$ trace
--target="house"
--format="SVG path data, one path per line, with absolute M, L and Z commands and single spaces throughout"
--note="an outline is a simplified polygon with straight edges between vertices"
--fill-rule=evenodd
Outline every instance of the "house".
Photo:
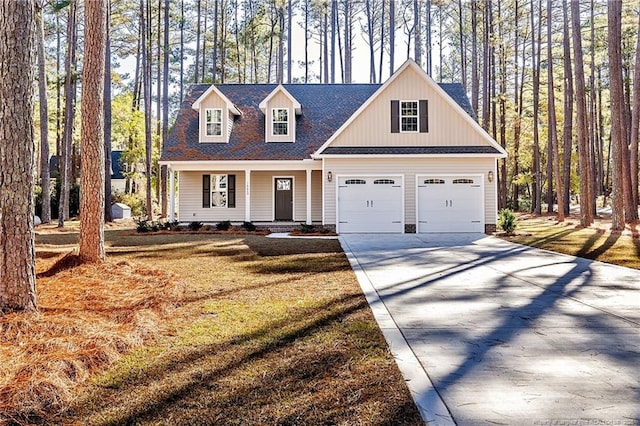
M 121 158 L 123 151 L 116 150 L 111 152 L 111 186 L 113 192 L 124 192 L 125 188 L 126 177 L 124 176 L 125 166 L 121 162 Z M 52 179 L 58 179 L 58 156 L 53 154 L 50 158 L 49 165 L 50 175 Z M 80 176 L 79 164 L 76 164 L 76 175 Z
M 251 221 L 259 225 L 274 226 L 299 222 L 323 225 L 340 233 L 467 232 L 490 232 L 495 230 L 497 211 L 497 160 L 507 154 L 476 122 L 464 90 L 460 84 L 436 84 L 413 60 L 408 60 L 383 84 L 324 85 L 320 84 L 249 84 L 194 85 L 186 97 L 159 161 L 168 167 L 170 183 L 170 217 L 183 222 Z

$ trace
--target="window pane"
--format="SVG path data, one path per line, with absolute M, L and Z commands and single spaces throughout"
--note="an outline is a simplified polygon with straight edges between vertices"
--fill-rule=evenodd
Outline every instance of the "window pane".
M 401 115 L 401 130 L 404 132 L 418 132 L 418 101 L 402 101 L 401 104 L 400 117 Z
M 291 190 L 291 180 L 287 179 L 278 179 L 277 182 L 277 190 L 287 190 L 285 191 Z
M 273 112 L 273 121 L 278 122 L 284 122 L 288 121 L 288 109 L 274 109 Z
M 214 191 L 213 190 L 211 199 L 212 205 L 212 207 L 226 207 L 227 203 L 227 195 L 225 190 L 225 192 L 221 191 Z
M 274 122 L 273 127 L 273 134 L 276 135 L 287 135 L 288 133 L 288 123 L 280 123 Z

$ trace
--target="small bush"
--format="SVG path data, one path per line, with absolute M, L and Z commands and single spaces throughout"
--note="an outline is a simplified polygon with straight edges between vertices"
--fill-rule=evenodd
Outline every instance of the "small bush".
M 243 222 L 243 224 L 241 226 L 244 230 L 249 232 L 253 232 L 256 230 L 256 226 L 251 222 Z
M 128 194 L 116 191 L 112 195 L 112 203 L 121 203 L 127 205 L 131 208 L 131 215 L 135 217 L 138 216 L 142 216 L 146 214 L 146 201 L 145 197 L 140 194 Z
M 230 229 L 232 225 L 230 221 L 228 220 L 224 221 L 223 221 L 216 224 L 216 229 L 220 231 L 226 231 Z
M 508 234 L 513 234 L 516 228 L 516 217 L 510 209 L 502 209 L 499 213 L 498 223 L 501 229 Z
M 200 230 L 203 226 L 203 222 L 193 221 L 188 224 L 188 229 L 191 231 L 196 231 Z
M 316 232 L 315 226 L 304 223 L 300 223 L 300 229 L 302 233 L 312 233 Z
M 156 232 L 164 226 L 160 223 L 155 221 L 151 221 L 144 219 L 140 218 L 135 220 L 136 224 L 136 231 L 140 233 Z

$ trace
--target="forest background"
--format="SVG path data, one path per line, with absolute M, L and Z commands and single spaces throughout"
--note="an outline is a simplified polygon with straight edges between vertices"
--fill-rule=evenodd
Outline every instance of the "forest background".
M 479 122 L 510 154 L 498 164 L 499 207 L 540 213 L 556 209 L 560 220 L 579 202 L 583 226 L 590 224 L 598 206 L 612 204 L 614 229 L 637 219 L 638 191 L 638 132 L 640 97 L 640 63 L 639 55 L 640 9 L 639 1 L 495 0 L 353 0 L 117 0 L 109 3 L 105 93 L 105 174 L 110 177 L 110 150 L 121 150 L 127 181 L 124 194 L 115 194 L 116 199 L 132 205 L 138 214 L 166 216 L 166 171 L 158 167 L 157 158 L 190 83 L 308 83 L 331 84 L 366 82 L 382 83 L 406 58 L 412 58 L 437 81 L 463 83 Z M 80 156 L 79 114 L 83 39 L 88 29 L 83 27 L 84 2 L 76 0 L 40 1 L 39 60 L 39 118 L 36 137 L 39 142 L 40 214 L 44 223 L 57 216 L 59 225 L 76 212 Z M 55 188 L 49 187 L 49 157 L 53 152 L 58 157 Z M 105 213 L 109 221 L 112 192 L 107 177 Z

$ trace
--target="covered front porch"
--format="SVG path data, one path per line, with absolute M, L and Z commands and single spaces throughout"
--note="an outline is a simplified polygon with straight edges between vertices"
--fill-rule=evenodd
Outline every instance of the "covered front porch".
M 215 223 L 228 220 L 234 223 L 250 222 L 262 226 L 270 224 L 284 226 L 302 223 L 322 225 L 323 221 L 323 174 L 321 161 L 305 160 L 301 161 L 257 161 L 235 162 L 216 161 L 200 162 L 167 162 L 169 179 L 169 220 L 185 223 L 196 221 L 207 223 Z

